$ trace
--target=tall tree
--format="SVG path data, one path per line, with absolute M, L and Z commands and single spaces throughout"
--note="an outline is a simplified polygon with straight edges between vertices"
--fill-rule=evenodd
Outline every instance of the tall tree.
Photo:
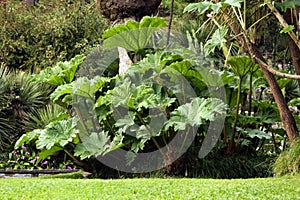
M 226 36 L 238 43 L 242 50 L 248 54 L 260 67 L 272 91 L 274 98 L 279 110 L 282 122 L 288 136 L 291 141 L 299 136 L 295 120 L 287 105 L 287 103 L 274 75 L 278 75 L 289 78 L 299 79 L 300 76 L 282 73 L 273 69 L 272 64 L 265 60 L 262 53 L 258 49 L 256 41 L 260 31 L 264 31 L 259 26 L 264 23 L 267 18 L 276 10 L 271 3 L 267 3 L 270 9 L 268 7 L 264 6 L 263 1 L 251 1 L 241 0 L 225 1 L 213 0 L 208 2 L 202 2 L 191 4 L 185 10 L 190 12 L 196 10 L 203 14 L 207 11 L 211 12 L 208 16 L 220 29 L 224 25 L 232 31 Z M 278 12 L 275 12 L 275 16 L 282 25 L 282 20 L 279 19 L 281 15 L 277 17 Z M 224 54 L 228 55 L 227 51 L 228 49 L 224 48 L 225 44 L 223 46 Z M 299 42 L 295 41 L 293 42 L 297 43 Z

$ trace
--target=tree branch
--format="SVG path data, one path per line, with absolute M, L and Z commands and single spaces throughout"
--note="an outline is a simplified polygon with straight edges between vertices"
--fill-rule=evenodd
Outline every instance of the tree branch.
M 265 63 L 265 62 L 254 55 L 252 55 L 253 59 L 254 59 L 263 67 L 271 73 L 278 76 L 285 78 L 293 79 L 296 80 L 300 80 L 300 75 L 289 74 L 281 72 L 278 71 L 272 68 L 272 65 L 269 65 Z

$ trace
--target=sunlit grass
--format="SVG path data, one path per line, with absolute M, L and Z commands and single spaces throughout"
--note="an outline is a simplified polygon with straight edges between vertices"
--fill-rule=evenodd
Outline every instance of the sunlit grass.
M 295 177 L 276 178 L 254 179 L 237 179 L 229 180 L 207 179 L 118 179 L 112 180 L 90 179 L 41 179 L 37 178 L 9 179 L 4 179 L 0 180 L 0 199 L 300 199 L 300 176 Z

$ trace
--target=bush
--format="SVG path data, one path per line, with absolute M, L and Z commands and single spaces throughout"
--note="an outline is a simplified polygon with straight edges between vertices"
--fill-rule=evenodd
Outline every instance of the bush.
M 97 10 L 94 5 L 82 0 L 72 2 L 55 0 L 53 1 L 39 1 L 39 5 L 34 7 L 28 8 L 19 1 L 9 1 L 6 6 L 0 5 L 0 63 L 3 63 L 10 68 L 31 70 L 32 71 L 38 71 L 48 66 L 52 66 L 59 61 L 68 60 L 78 54 L 85 52 L 91 47 L 101 40 L 102 31 L 106 28 L 107 22 Z
M 217 156 L 209 156 L 202 159 L 195 159 L 190 161 L 190 169 L 191 173 L 189 175 L 190 177 L 211 178 L 220 178 L 224 179 L 225 178 L 229 179 L 236 178 L 257 178 L 268 177 L 272 176 L 272 165 L 274 161 L 273 157 L 267 156 L 225 156 L 219 155 Z
M 274 172 L 275 176 L 291 175 L 295 175 L 300 173 L 300 139 L 298 139 L 291 143 L 290 149 L 283 152 L 278 158 L 274 164 Z

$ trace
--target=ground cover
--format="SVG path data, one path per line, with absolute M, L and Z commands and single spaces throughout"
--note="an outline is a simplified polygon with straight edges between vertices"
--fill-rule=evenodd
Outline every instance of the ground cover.
M 0 199 L 91 199 L 300 199 L 300 176 L 294 177 L 273 178 L 255 179 L 234 179 L 230 180 L 212 179 L 133 179 L 116 179 L 112 180 L 90 179 L 48 179 L 34 178 L 12 179 L 4 179 L 0 180 Z

